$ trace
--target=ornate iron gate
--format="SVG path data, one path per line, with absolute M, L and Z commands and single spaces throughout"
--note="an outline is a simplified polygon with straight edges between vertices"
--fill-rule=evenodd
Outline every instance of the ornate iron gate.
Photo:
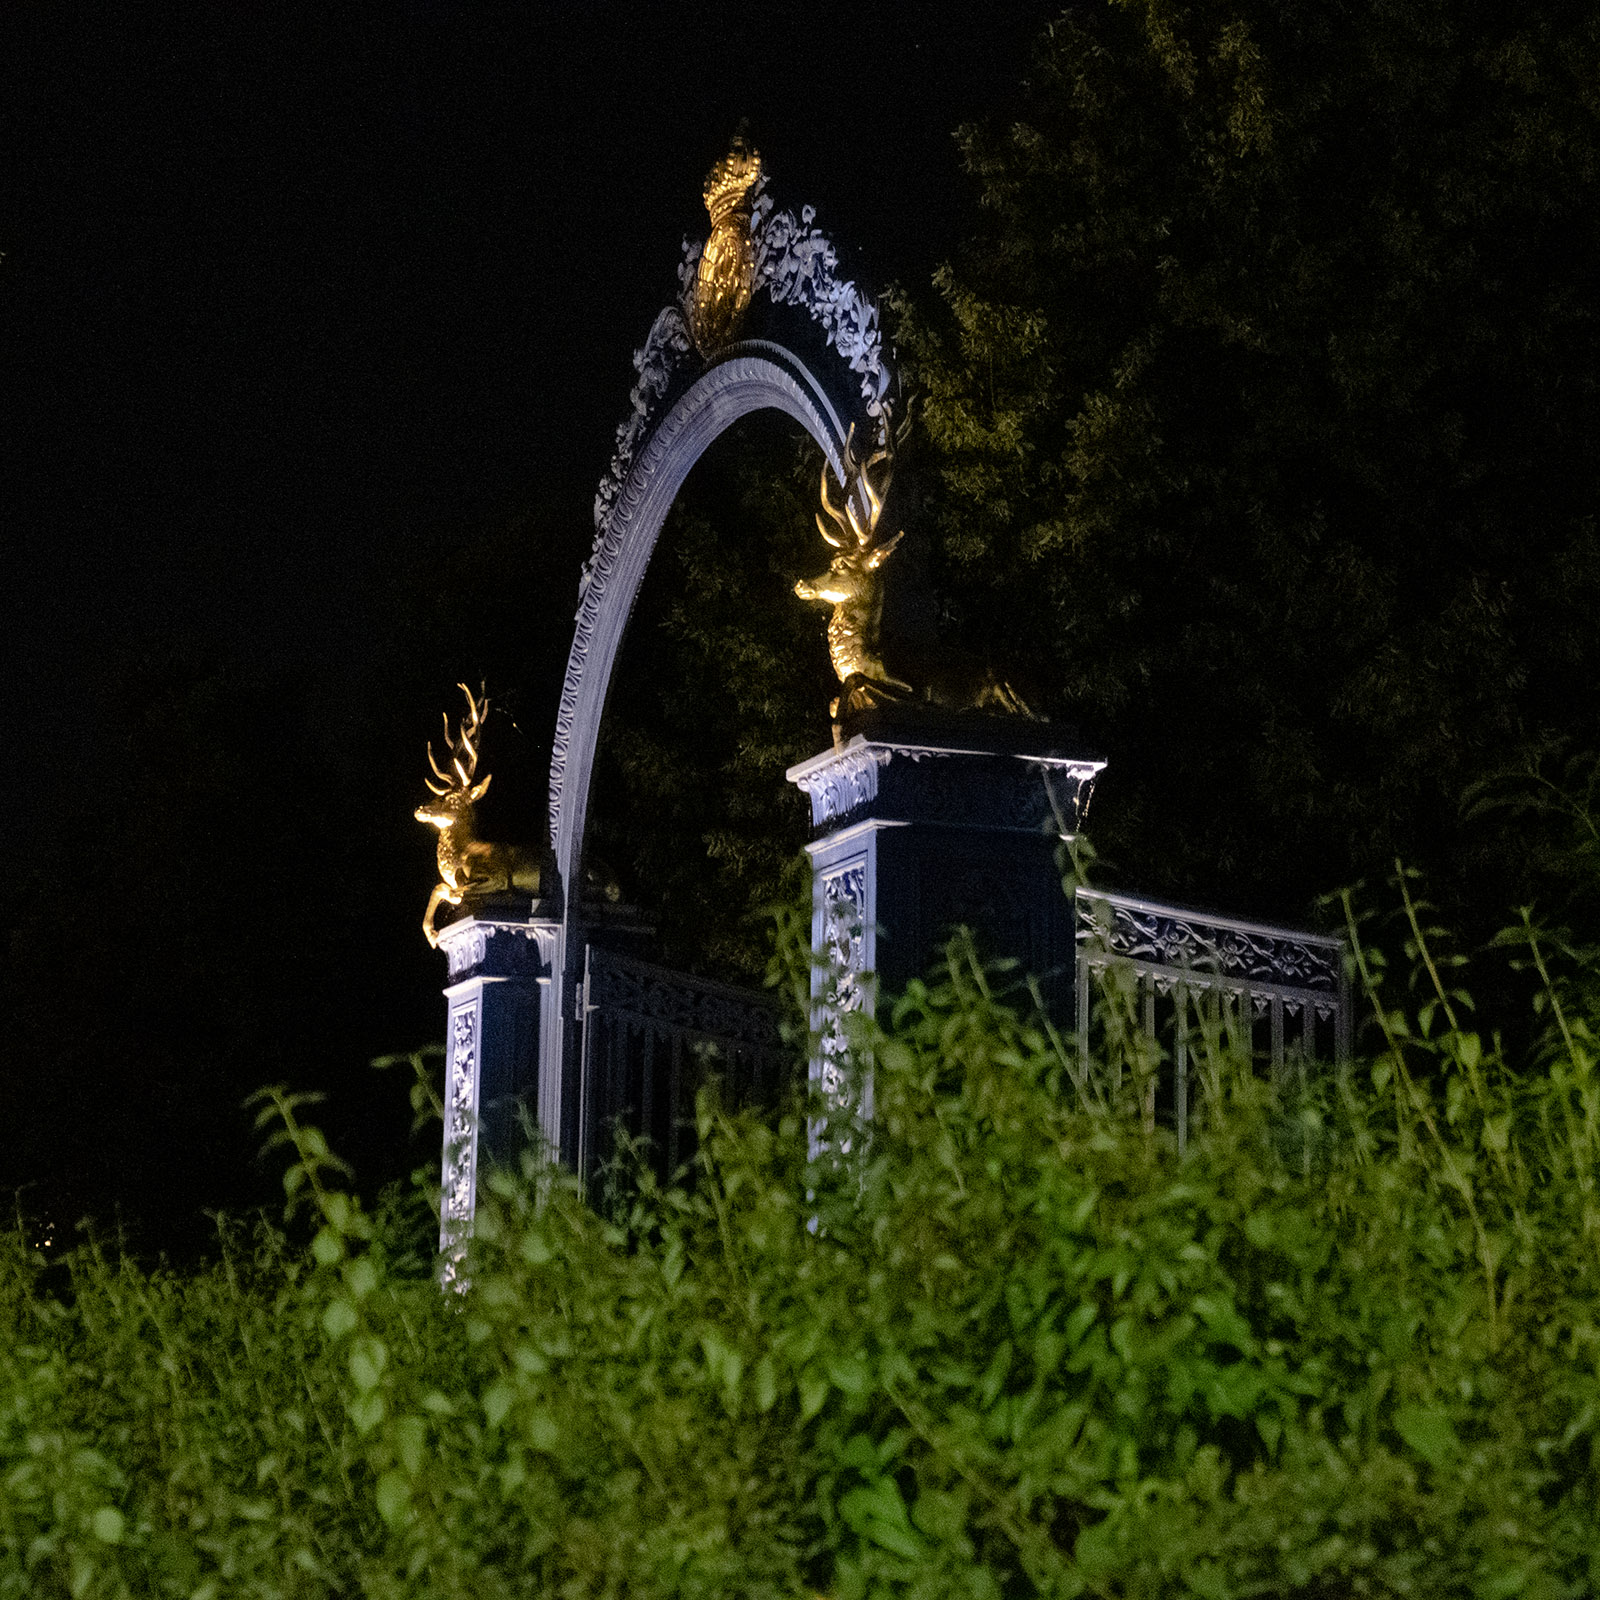
M 1191 1040 L 1208 1025 L 1229 1033 L 1278 1082 L 1291 1067 L 1303 1076 L 1315 1061 L 1329 1058 L 1342 1068 L 1351 1050 L 1351 1004 L 1340 939 L 1193 912 L 1132 897 L 1079 889 L 1076 896 L 1076 1022 L 1080 1059 L 1090 1060 L 1094 989 L 1115 969 L 1127 975 L 1140 1029 L 1163 1050 L 1163 1069 L 1151 1085 L 1146 1120 L 1154 1120 L 1158 1112 L 1175 1128 L 1180 1146 L 1186 1144 L 1191 1108 Z
M 720 1074 L 729 1098 L 736 1104 L 775 1102 L 794 1058 L 780 1037 L 777 1004 L 765 994 L 681 973 L 589 945 L 582 988 L 581 1127 L 580 1171 L 590 1177 L 612 1153 L 616 1128 L 649 1141 L 652 1164 L 660 1177 L 671 1177 L 695 1149 L 694 1094 L 707 1071 Z

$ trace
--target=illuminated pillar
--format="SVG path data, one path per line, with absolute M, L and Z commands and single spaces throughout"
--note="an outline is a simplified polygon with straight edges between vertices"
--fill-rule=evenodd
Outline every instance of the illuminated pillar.
M 512 1160 L 520 1144 L 522 1107 L 533 1111 L 538 1078 L 539 1041 L 552 1002 L 551 967 L 558 921 L 533 914 L 526 895 L 486 899 L 440 931 L 439 944 L 448 961 L 445 1100 L 442 1168 L 441 1251 L 453 1261 L 472 1226 L 478 1159 Z
M 842 1093 L 843 1011 L 873 1004 L 874 983 L 891 996 L 927 971 L 957 924 L 971 928 L 984 957 L 1014 957 L 1022 974 L 1039 978 L 1048 1007 L 1060 1022 L 1071 1019 L 1074 969 L 1074 914 L 1062 888 L 1057 847 L 1080 828 L 1101 761 L 1063 752 L 1049 725 L 986 717 L 934 719 L 886 709 L 860 717 L 846 743 L 789 769 L 787 777 L 809 796 L 812 812 L 813 950 L 820 1047 L 810 1067 L 812 1081 L 829 1100 Z M 862 1086 L 862 1112 L 870 1115 L 871 1081 Z

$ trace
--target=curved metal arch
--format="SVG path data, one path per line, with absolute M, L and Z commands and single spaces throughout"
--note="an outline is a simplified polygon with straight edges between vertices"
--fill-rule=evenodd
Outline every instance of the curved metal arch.
M 589 792 L 602 721 L 615 664 L 637 596 L 664 521 L 690 471 L 711 444 L 741 417 L 763 409 L 777 409 L 796 419 L 819 445 L 842 483 L 847 429 L 814 373 L 791 350 L 770 341 L 749 340 L 728 347 L 687 387 L 639 448 L 607 513 L 586 576 L 565 677 L 552 750 L 550 789 L 550 825 L 561 920 L 554 933 L 550 978 L 541 1010 L 537 1122 L 553 1150 L 569 1165 L 580 1164 L 581 1090 L 574 1032 L 582 963 L 582 870 Z
M 842 483 L 846 428 L 819 382 L 800 359 L 776 342 L 751 340 L 729 346 L 689 387 L 657 426 L 633 462 L 612 507 L 583 592 L 565 676 L 552 749 L 550 784 L 550 837 L 567 920 L 571 922 L 581 870 L 590 783 L 604 709 L 617 656 L 662 525 L 685 479 L 708 447 L 740 418 L 758 410 L 777 409 L 797 420 L 821 448 Z
M 582 864 L 590 786 L 602 720 L 619 649 L 662 525 L 685 478 L 710 444 L 742 416 L 764 409 L 779 409 L 799 422 L 822 449 L 841 484 L 850 424 L 882 425 L 893 375 L 883 356 L 876 305 L 838 271 L 839 255 L 806 206 L 797 213 L 776 210 L 760 178 L 750 193 L 751 299 L 745 312 L 746 339 L 724 346 L 701 365 L 691 333 L 691 314 L 704 246 L 685 239 L 677 298 L 662 309 L 633 361 L 639 377 L 595 502 L 596 542 L 580 584 L 580 601 L 552 745 L 549 821 L 556 880 L 538 918 L 552 949 L 541 1007 L 537 1120 L 548 1142 L 566 1163 L 577 1164 L 583 1111 L 576 1028 L 583 949 Z

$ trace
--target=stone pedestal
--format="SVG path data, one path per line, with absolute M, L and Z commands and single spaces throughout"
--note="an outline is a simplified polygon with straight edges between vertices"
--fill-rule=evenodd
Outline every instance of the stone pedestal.
M 502 895 L 470 904 L 465 913 L 440 931 L 439 943 L 448 961 L 444 1144 L 442 1164 L 441 1249 L 449 1255 L 471 1227 L 479 1154 L 494 1160 L 510 1160 L 519 1148 L 521 1109 L 536 1106 L 540 1031 L 554 1026 L 551 963 L 560 921 L 526 895 Z
M 1081 826 L 1100 761 L 1063 748 L 1062 733 L 1046 725 L 990 718 L 946 719 L 895 717 L 884 711 L 861 720 L 843 744 L 789 770 L 787 777 L 810 797 L 813 826 L 813 952 L 827 966 L 816 979 L 824 1053 L 811 1072 L 831 1094 L 829 1047 L 841 1011 L 873 1003 L 868 974 L 890 995 L 926 972 L 956 924 L 972 928 L 983 956 L 1014 958 L 1043 985 L 1046 1003 L 1063 1024 L 1070 1024 L 1074 961 L 1074 910 L 1063 893 L 1056 849 Z

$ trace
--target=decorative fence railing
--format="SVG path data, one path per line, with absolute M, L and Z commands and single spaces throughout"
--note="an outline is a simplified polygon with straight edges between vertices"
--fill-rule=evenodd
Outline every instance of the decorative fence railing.
M 1193 1097 L 1191 1066 L 1198 1041 L 1208 1036 L 1248 1051 L 1258 1067 L 1278 1083 L 1289 1070 L 1305 1076 L 1316 1061 L 1348 1062 L 1351 1046 L 1351 1005 L 1342 941 L 1336 938 L 1194 912 L 1127 896 L 1079 889 L 1076 898 L 1076 1020 L 1080 1057 L 1087 1066 L 1095 1041 L 1097 987 L 1159 1050 L 1160 1067 L 1147 1088 L 1145 1120 L 1173 1126 L 1181 1148 L 1187 1142 Z M 1113 973 L 1121 980 L 1114 992 L 1108 989 Z
M 616 1129 L 648 1142 L 652 1164 L 662 1177 L 674 1174 L 695 1149 L 695 1092 L 706 1073 L 717 1073 L 733 1103 L 775 1102 L 786 1074 L 793 1070 L 793 1055 L 780 1038 L 778 1005 L 762 993 L 688 975 L 592 946 L 586 950 L 583 1002 L 581 1092 L 585 1109 L 580 1169 L 588 1177 L 613 1153 Z

